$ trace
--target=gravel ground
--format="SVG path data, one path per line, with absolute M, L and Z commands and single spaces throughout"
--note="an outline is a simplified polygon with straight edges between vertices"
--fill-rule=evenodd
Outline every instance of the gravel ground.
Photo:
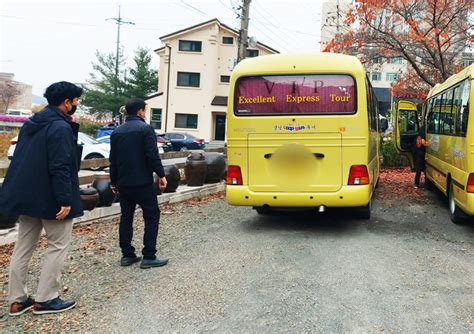
M 161 268 L 142 270 L 136 265 L 124 268 L 118 266 L 120 254 L 117 245 L 117 219 L 77 228 L 69 257 L 65 266 L 63 281 L 65 298 L 77 298 L 79 305 L 73 311 L 51 316 L 34 316 L 30 313 L 16 318 L 7 317 L 5 302 L 0 307 L 0 329 L 9 332 L 15 331 L 150 332 L 391 332 L 436 332 L 465 333 L 474 331 L 474 265 L 474 225 L 458 226 L 450 223 L 444 199 L 436 193 L 411 189 L 412 174 L 405 184 L 399 184 L 399 194 L 394 194 L 390 180 L 382 180 L 375 200 L 372 219 L 368 221 L 355 220 L 345 210 L 335 210 L 323 215 L 309 213 L 260 216 L 249 208 L 228 206 L 220 193 L 199 202 L 195 200 L 162 208 L 162 223 L 159 239 L 159 255 L 171 258 L 169 265 Z M 3 247 L 0 259 L 0 278 L 3 282 L 2 301 L 6 294 L 7 266 L 10 249 Z M 31 266 L 31 273 L 38 273 L 41 251 L 36 253 Z M 140 245 L 142 222 L 139 218 L 135 244 Z M 31 274 L 30 287 L 34 292 L 37 276 Z

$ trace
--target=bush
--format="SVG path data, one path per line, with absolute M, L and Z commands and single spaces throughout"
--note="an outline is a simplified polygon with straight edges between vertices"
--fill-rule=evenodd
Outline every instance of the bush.
M 79 125 L 80 125 L 79 131 L 87 134 L 95 138 L 96 133 L 99 128 L 103 126 L 103 124 L 94 123 L 82 121 L 79 121 Z
M 408 166 L 408 162 L 405 156 L 399 154 L 395 145 L 395 143 L 392 139 L 386 138 L 389 140 L 384 141 L 382 145 L 383 165 L 383 166 L 388 167 L 403 167 Z

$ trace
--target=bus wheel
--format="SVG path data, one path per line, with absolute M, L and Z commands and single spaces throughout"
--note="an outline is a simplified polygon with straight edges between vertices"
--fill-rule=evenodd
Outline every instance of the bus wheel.
M 371 215 L 371 199 L 368 204 L 365 206 L 356 208 L 356 213 L 358 218 L 364 219 L 366 220 L 370 219 Z
M 256 210 L 259 215 L 270 215 L 272 213 L 270 209 L 266 207 L 255 207 L 254 209 Z
M 467 218 L 466 214 L 458 207 L 455 201 L 454 196 L 453 186 L 454 185 L 450 184 L 448 194 L 448 202 L 450 213 L 450 217 L 452 222 L 456 224 L 464 224 Z
M 425 179 L 424 186 L 425 184 L 425 189 L 430 190 L 430 191 L 435 189 L 435 186 L 431 180 L 429 180 L 425 175 Z

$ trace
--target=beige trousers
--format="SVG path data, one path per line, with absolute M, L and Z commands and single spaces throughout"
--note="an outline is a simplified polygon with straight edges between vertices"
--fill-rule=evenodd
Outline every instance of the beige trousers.
M 62 221 L 54 220 L 45 220 L 22 215 L 20 218 L 18 237 L 10 263 L 8 297 L 10 304 L 14 302 L 22 302 L 26 300 L 28 296 L 28 291 L 26 286 L 29 262 L 40 238 L 43 228 L 46 233 L 48 246 L 43 256 L 42 268 L 35 301 L 40 302 L 44 302 L 58 297 L 60 288 L 60 279 L 61 271 L 68 249 L 71 240 L 73 224 L 72 219 Z

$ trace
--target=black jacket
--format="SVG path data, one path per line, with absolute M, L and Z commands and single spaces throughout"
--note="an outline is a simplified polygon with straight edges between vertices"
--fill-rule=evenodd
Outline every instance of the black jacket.
M 47 106 L 44 110 L 31 117 L 23 126 L 20 132 L 13 158 L 9 167 L 2 187 L 0 191 L 0 212 L 4 213 L 25 215 L 42 219 L 54 220 L 61 206 L 72 206 L 67 219 L 83 216 L 83 210 L 80 198 L 78 174 L 79 164 L 77 142 L 78 124 L 69 121 L 57 107 Z
M 165 177 L 164 171 L 158 151 L 156 135 L 153 128 L 138 116 L 128 116 L 125 123 L 114 130 L 111 136 L 110 167 L 111 184 L 118 187 L 131 187 L 149 185 L 153 183 L 153 171 L 160 177 Z

